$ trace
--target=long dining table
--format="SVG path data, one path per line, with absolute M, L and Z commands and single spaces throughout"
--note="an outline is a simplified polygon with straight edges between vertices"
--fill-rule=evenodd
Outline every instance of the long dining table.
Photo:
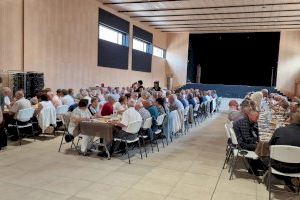
M 289 124 L 285 119 L 284 114 L 284 113 L 285 112 L 272 110 L 271 109 L 269 110 L 261 111 L 258 122 L 259 134 L 259 143 L 258 143 L 255 151 L 258 156 L 261 157 L 269 157 L 270 155 L 269 141 L 270 141 L 276 129 L 280 127 L 283 127 Z

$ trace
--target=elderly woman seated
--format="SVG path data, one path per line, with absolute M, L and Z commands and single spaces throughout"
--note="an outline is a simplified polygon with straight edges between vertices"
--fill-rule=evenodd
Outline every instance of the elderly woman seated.
M 228 106 L 229 104 L 229 108 L 228 119 L 230 121 L 236 121 L 243 118 L 244 116 L 244 115 L 239 109 L 239 105 L 237 101 L 235 100 L 230 100 Z
M 68 132 L 73 136 L 76 130 L 77 131 L 76 127 L 78 126 L 80 122 L 84 121 L 89 120 L 93 117 L 92 116 L 88 108 L 88 100 L 84 99 L 81 99 L 78 104 L 78 106 L 71 114 L 70 121 L 68 129 Z M 93 137 L 84 135 L 81 135 L 82 139 L 81 148 L 81 152 L 84 154 L 86 154 L 89 149 L 90 149 L 92 145 Z M 68 141 L 71 139 L 67 139 L 68 136 L 69 138 L 69 135 L 66 136 L 66 141 Z M 70 138 L 73 139 L 74 137 Z

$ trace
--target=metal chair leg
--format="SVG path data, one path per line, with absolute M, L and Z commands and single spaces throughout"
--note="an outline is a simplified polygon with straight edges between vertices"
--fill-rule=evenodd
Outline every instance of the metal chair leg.
M 145 140 L 142 136 L 141 139 L 142 137 L 143 146 L 145 153 L 146 158 L 147 156 L 147 152 L 145 142 Z
M 138 140 L 139 148 L 141 159 L 143 159 L 141 148 L 140 140 Z
M 158 141 L 156 135 L 155 136 L 155 140 L 157 148 L 158 153 L 159 152 Z
M 131 164 L 131 162 L 129 152 L 128 145 L 126 141 L 125 140 L 126 150 L 128 156 L 129 164 Z
M 60 145 L 58 152 L 60 152 L 62 144 L 63 144 L 63 140 L 65 136 L 65 130 L 64 133 L 63 133 Z
M 232 180 L 232 178 L 236 165 L 238 158 L 237 156 L 235 159 L 234 157 L 234 160 L 232 164 L 234 164 L 232 166 L 231 173 L 229 179 L 230 180 Z

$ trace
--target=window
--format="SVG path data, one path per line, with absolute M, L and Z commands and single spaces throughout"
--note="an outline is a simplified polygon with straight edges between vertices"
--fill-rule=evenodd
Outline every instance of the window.
M 158 57 L 165 58 L 165 50 L 158 47 L 155 47 L 154 45 L 153 50 L 153 55 Z
M 133 41 L 133 49 L 141 51 L 146 53 L 148 52 L 147 49 L 148 44 L 147 43 L 140 40 L 134 38 Z
M 105 40 L 116 44 L 122 45 L 126 45 L 125 40 L 126 35 L 122 33 L 108 27 L 103 25 L 100 25 L 99 28 L 99 39 Z

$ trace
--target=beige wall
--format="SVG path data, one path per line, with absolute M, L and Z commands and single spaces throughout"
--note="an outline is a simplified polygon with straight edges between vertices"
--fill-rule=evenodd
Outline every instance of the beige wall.
M 169 75 L 173 76 L 173 87 L 177 87 L 185 84 L 186 82 L 187 73 L 188 55 L 189 34 L 187 33 L 171 33 L 173 34 L 168 34 L 168 38 L 167 57 L 167 75 Z
M 5 70 L 21 70 L 22 62 L 22 0 L 0 0 L 0 71 Z
M 295 91 L 295 82 L 296 80 L 300 80 L 300 31 L 282 31 L 281 34 L 280 42 L 279 57 L 277 77 L 277 89 L 278 89 L 285 94 L 289 96 L 293 96 Z
M 45 79 L 46 87 L 57 88 L 73 88 L 77 89 L 99 83 L 103 83 L 114 86 L 127 86 L 139 79 L 144 80 L 146 86 L 152 86 L 155 80 L 160 81 L 162 86 L 166 85 L 165 70 L 166 62 L 163 58 L 153 57 L 152 62 L 152 73 L 147 73 L 131 71 L 131 55 L 129 58 L 129 70 L 123 70 L 101 67 L 97 67 L 98 35 L 98 11 L 99 7 L 107 10 L 129 21 L 133 24 L 138 26 L 153 33 L 153 44 L 165 49 L 167 46 L 167 35 L 156 30 L 134 21 L 104 6 L 96 0 L 25 0 L 25 27 L 24 44 L 25 42 L 24 67 L 24 71 L 36 71 L 45 73 Z M 9 66 L 5 69 L 14 69 L 21 66 L 20 54 L 22 41 L 22 11 L 21 0 L 0 0 L 1 11 L 5 10 L 5 18 L 0 17 L 0 42 L 6 42 L 4 46 L 0 43 L 0 66 Z M 10 33 L 15 31 L 16 35 Z M 130 46 L 130 56 L 132 43 Z M 11 2 L 18 2 L 14 4 Z

